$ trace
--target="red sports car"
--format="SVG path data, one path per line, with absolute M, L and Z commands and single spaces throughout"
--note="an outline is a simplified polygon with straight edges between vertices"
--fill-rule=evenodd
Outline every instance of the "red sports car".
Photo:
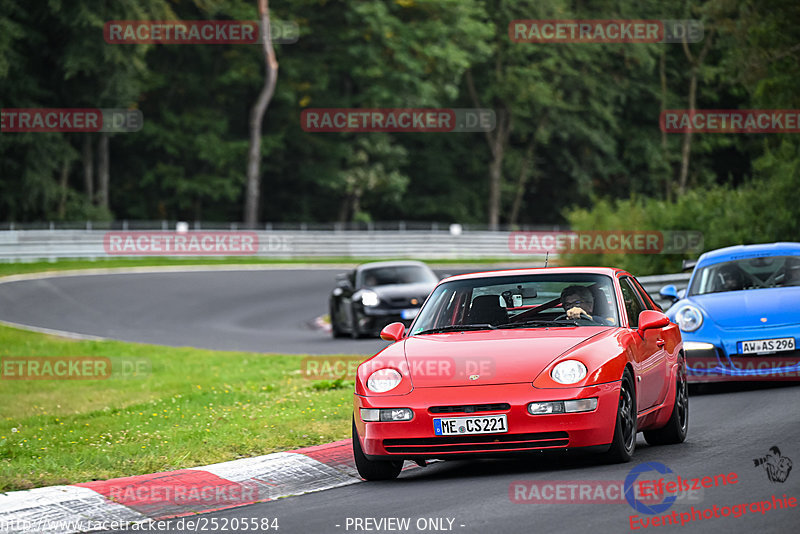
M 426 460 L 519 453 L 551 449 L 592 450 L 603 453 L 608 461 L 625 462 L 631 459 L 639 431 L 651 445 L 684 442 L 688 428 L 688 395 L 683 348 L 679 328 L 668 319 L 631 274 L 613 268 L 544 268 L 474 273 L 447 278 L 438 284 L 407 331 L 401 322 L 388 325 L 380 335 L 394 343 L 358 367 L 354 398 L 353 449 L 358 472 L 368 481 L 397 478 L 405 459 L 425 465 Z

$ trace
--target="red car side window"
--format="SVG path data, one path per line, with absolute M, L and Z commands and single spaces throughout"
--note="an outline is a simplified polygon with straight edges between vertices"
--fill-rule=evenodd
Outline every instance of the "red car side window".
M 639 315 L 645 308 L 631 283 L 627 277 L 619 279 L 620 287 L 623 297 L 624 305 L 630 328 L 637 328 Z
M 636 290 L 640 298 L 641 302 L 643 302 L 646 309 L 654 310 L 659 311 L 664 311 L 650 296 L 647 292 L 642 286 L 637 279 L 633 278 L 627 279 L 630 281 Z

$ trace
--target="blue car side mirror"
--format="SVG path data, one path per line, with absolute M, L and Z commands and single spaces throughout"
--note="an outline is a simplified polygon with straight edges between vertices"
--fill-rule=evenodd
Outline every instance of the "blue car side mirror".
M 675 285 L 667 285 L 663 287 L 659 291 L 660 296 L 671 301 L 673 303 L 681 299 L 677 289 Z

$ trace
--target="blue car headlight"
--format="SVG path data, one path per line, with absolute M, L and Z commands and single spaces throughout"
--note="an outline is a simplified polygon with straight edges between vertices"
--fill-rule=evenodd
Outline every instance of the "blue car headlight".
M 676 312 L 675 319 L 681 330 L 687 332 L 693 332 L 700 328 L 703 322 L 703 316 L 701 312 L 697 307 L 688 304 L 683 306 Z

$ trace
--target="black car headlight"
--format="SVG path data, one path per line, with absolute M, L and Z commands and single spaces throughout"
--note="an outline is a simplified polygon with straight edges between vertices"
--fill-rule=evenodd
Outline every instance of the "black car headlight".
M 380 302 L 379 296 L 376 292 L 369 290 L 363 290 L 360 295 L 362 305 L 366 307 L 370 307 L 377 306 Z

